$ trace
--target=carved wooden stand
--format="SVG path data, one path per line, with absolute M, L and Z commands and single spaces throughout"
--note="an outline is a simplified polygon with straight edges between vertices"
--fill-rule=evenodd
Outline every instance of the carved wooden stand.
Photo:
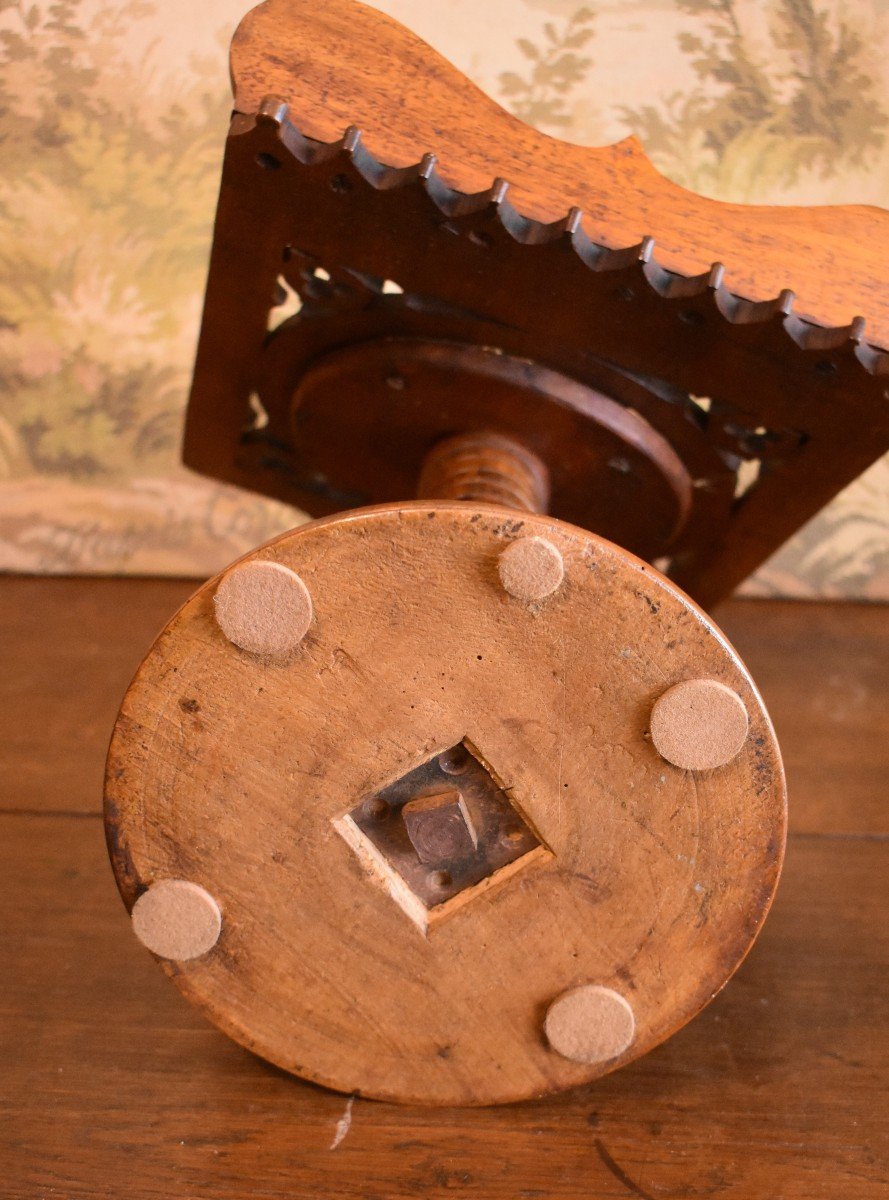
M 778 881 L 785 834 L 785 790 L 778 745 L 754 683 L 721 633 L 680 587 L 707 604 L 727 592 L 888 445 L 889 313 L 861 244 L 889 242 L 889 217 L 875 210 L 761 210 L 714 205 L 660 180 L 633 142 L 594 152 L 552 141 L 507 116 L 404 28 L 351 0 L 269 0 L 243 21 L 232 49 L 237 104 L 226 154 L 202 333 L 186 432 L 185 461 L 200 471 L 294 502 L 317 518 L 250 554 L 190 599 L 156 642 L 126 696 L 110 750 L 105 808 L 113 865 L 136 931 L 186 995 L 231 1036 L 292 1072 L 350 1093 L 446 1105 L 520 1100 L 587 1081 L 642 1054 L 689 1020 L 731 976 L 761 926 Z M 826 266 L 843 254 L 848 268 L 825 287 Z M 872 317 L 876 340 L 865 341 L 858 309 Z

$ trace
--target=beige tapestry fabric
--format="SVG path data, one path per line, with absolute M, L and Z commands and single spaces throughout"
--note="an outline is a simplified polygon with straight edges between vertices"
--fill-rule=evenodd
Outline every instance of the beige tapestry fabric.
M 193 359 L 230 96 L 226 68 L 227 41 L 247 4 L 231 0 L 0 0 L 0 569 L 40 572 L 210 574 L 242 552 L 302 519 L 293 509 L 197 478 L 178 464 L 181 422 Z M 563 0 L 380 0 L 375 5 L 410 26 L 522 119 L 571 141 L 600 146 L 635 132 L 660 170 L 688 188 L 728 201 L 806 204 L 850 202 L 889 206 L 889 0 L 613 0 L 589 5 Z M 889 599 L 889 458 L 873 467 L 762 569 L 746 590 L 764 594 Z

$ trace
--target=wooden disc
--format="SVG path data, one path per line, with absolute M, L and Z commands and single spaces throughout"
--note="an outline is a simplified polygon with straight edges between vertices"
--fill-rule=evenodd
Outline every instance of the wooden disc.
M 314 621 L 289 659 L 257 658 L 235 648 L 215 621 L 212 580 L 181 609 L 150 652 L 125 698 L 109 755 L 105 814 L 115 871 L 128 908 L 146 886 L 169 876 L 200 881 L 223 910 L 220 941 L 204 956 L 166 968 L 190 1000 L 236 1040 L 290 1071 L 346 1092 L 417 1103 L 480 1104 L 521 1099 L 580 1084 L 643 1053 L 684 1024 L 716 993 L 743 957 L 764 918 L 777 882 L 785 836 L 785 791 L 779 754 L 767 715 L 743 665 L 702 613 L 659 574 L 606 541 L 547 517 L 510 514 L 494 506 L 413 504 L 362 511 L 305 525 L 258 550 L 251 560 L 277 563 L 300 575 L 312 596 Z M 653 705 L 666 689 L 688 679 L 715 679 L 738 695 L 749 717 L 749 734 L 736 757 L 719 771 L 696 775 L 663 761 L 648 733 Z M 633 1040 L 607 1061 L 577 1062 L 555 1050 L 543 1027 L 547 1013 L 562 994 L 588 985 L 618 994 L 633 1007 Z M 533 535 L 556 547 L 564 567 L 563 584 L 541 604 L 516 603 L 499 582 L 498 561 L 509 543 Z M 413 820 L 451 822 L 413 835 L 426 857 L 416 859 L 399 807 L 414 798 L 437 798 L 408 808 Z M 460 848 L 467 861 L 428 862 L 433 844 Z
M 291 435 L 305 464 L 322 476 L 333 493 L 366 496 L 366 503 L 381 503 L 407 495 L 464 498 L 438 489 L 436 459 L 451 435 L 496 434 L 532 452 L 545 469 L 546 509 L 561 519 L 601 531 L 613 541 L 653 558 L 667 551 L 685 525 L 695 500 L 692 476 L 672 443 L 636 410 L 567 375 L 498 348 L 435 339 L 384 337 L 364 337 L 355 345 L 338 344 L 295 373 L 290 358 L 285 378 L 299 380 L 292 399 Z M 318 516 L 330 496 L 319 490 L 307 510 Z M 484 498 L 511 508 L 537 507 L 489 495 Z

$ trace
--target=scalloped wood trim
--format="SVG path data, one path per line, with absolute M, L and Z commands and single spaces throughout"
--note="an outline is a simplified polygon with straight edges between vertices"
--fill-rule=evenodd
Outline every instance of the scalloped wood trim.
M 867 323 L 865 341 L 889 348 L 889 296 L 879 267 L 889 261 L 889 211 L 867 206 L 765 207 L 726 204 L 695 195 L 659 175 L 634 138 L 596 150 L 573 145 L 540 133 L 506 112 L 428 45 L 398 22 L 353 0 L 268 0 L 245 16 L 233 39 L 231 62 L 237 111 L 254 114 L 269 93 L 286 100 L 303 134 L 324 141 L 338 139 L 349 124 L 360 127 L 365 145 L 386 164 L 408 166 L 434 151 L 443 180 L 466 193 L 487 189 L 496 176 L 510 181 L 512 201 L 525 216 L 544 221 L 559 220 L 572 205 L 584 210 L 583 228 L 593 239 L 616 248 L 653 236 L 661 265 L 688 275 L 703 273 L 715 262 L 725 263 L 725 286 L 751 300 L 769 300 L 788 287 L 798 295 L 798 312 L 821 324 L 843 326 L 862 315 Z

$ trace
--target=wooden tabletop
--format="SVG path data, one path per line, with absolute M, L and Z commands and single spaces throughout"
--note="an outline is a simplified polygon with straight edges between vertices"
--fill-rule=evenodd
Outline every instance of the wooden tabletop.
M 152 1200 L 465 1197 L 493 1200 L 642 1197 L 648 1200 L 807 1200 L 885 1196 L 889 1175 L 886 1014 L 889 877 L 889 608 L 755 601 L 731 601 L 716 614 L 759 683 L 783 744 L 791 793 L 791 831 L 784 880 L 763 934 L 735 978 L 703 1014 L 665 1045 L 615 1075 L 553 1100 L 494 1109 L 423 1111 L 346 1098 L 294 1080 L 242 1050 L 204 1022 L 178 995 L 132 935 L 106 859 L 100 814 L 102 763 L 117 704 L 150 639 L 192 589 L 182 581 L 6 579 L 0 579 L 0 613 L 6 650 L 0 681 L 0 946 L 5 970 L 0 995 L 0 1191 L 11 1200 Z

